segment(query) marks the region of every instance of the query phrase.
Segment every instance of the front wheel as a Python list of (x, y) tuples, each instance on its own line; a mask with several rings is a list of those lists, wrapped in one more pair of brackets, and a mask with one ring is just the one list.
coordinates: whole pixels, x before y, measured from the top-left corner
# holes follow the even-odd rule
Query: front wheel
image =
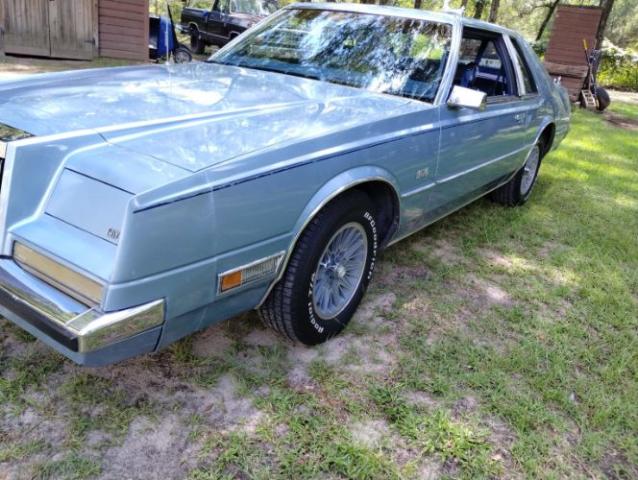
[(322, 343), (342, 331), (353, 316), (366, 290), (375, 266), (378, 244), (376, 213), (368, 196), (361, 192), (353, 191), (332, 202), (315, 216), (298, 240), (283, 277), (274, 288), (258, 312), (263, 322), (291, 340), (310, 345)]
[(501, 204), (509, 206), (516, 206), (524, 204), (529, 198), (536, 182), (542, 158), (543, 146), (542, 142), (538, 142), (531, 150), (528, 155), (525, 163), (510, 181), (497, 189), (490, 194), (490, 198), (494, 201)]

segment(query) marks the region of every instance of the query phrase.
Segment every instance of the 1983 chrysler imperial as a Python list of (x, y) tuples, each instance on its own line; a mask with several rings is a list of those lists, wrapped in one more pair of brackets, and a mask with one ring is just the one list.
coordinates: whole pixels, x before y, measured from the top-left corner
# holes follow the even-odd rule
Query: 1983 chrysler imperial
[(543, 156), (560, 142), (568, 131), (570, 106), (564, 89), (553, 83), (527, 44), (513, 31), (453, 14), (364, 5), (302, 4), (287, 7), (253, 27), (202, 64), (142, 66), (40, 75), (0, 84), (2, 181), (0, 192), (0, 313), (78, 363), (98, 366), (162, 348), (187, 334), (256, 307), (265, 323), (290, 339), (310, 345), (328, 340), (347, 325), (366, 290), (380, 250), (482, 196), (510, 206), (522, 204), (530, 197)]

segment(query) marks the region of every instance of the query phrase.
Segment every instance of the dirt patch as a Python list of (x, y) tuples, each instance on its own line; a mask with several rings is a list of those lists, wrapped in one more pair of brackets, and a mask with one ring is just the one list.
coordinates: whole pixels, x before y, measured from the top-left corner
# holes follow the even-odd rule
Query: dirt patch
[(396, 295), (392, 292), (388, 292), (383, 294), (373, 295), (367, 295), (362, 302), (351, 320), (351, 325), (359, 326), (370, 331), (374, 331), (386, 321), (384, 314), (391, 312), (396, 302)]
[(631, 118), (627, 117), (607, 111), (603, 113), (604, 118), (610, 123), (615, 126), (627, 130), (638, 131), (638, 119)]
[(396, 357), (391, 352), (396, 350), (396, 332), (391, 327), (388, 333), (384, 332), (383, 326), (390, 325), (390, 321), (383, 316), (392, 310), (396, 301), (396, 295), (391, 292), (367, 296), (360, 306), (351, 322), (355, 328), (363, 328), (366, 333), (359, 335), (346, 332), (321, 345), (314, 347), (308, 347), (300, 345), (290, 345), (288, 349), (288, 360), (291, 367), (288, 374), (288, 382), (291, 387), (298, 389), (311, 389), (316, 386), (308, 371), (310, 364), (315, 361), (324, 361), (329, 365), (353, 372), (367, 374), (384, 374), (390, 371), (396, 364)]
[(350, 428), (351, 435), (354, 441), (369, 448), (377, 448), (381, 446), (383, 441), (389, 437), (391, 432), (388, 423), (384, 420), (369, 420), (367, 421), (354, 423)]
[(305, 351), (299, 350), (304, 347), (294, 347), (289, 352), (289, 358), (293, 366), (288, 376), (290, 386), (306, 388), (312, 387), (314, 383), (308, 372), (310, 363), (314, 361), (322, 361), (341, 370), (361, 374), (376, 374), (383, 375), (388, 373), (396, 364), (397, 359), (391, 352), (396, 347), (396, 339), (394, 335), (369, 335), (362, 337), (349, 334), (343, 334), (322, 345), (311, 349), (306, 347)]
[(456, 402), (452, 408), (453, 414), (457, 417), (476, 412), (479, 406), (478, 400), (473, 396), (467, 396), (460, 399)]
[(228, 354), (233, 345), (233, 340), (226, 335), (223, 325), (219, 324), (202, 331), (193, 337), (192, 351), (195, 356), (202, 358), (211, 358), (215, 357), (220, 358)]
[(300, 390), (315, 388), (315, 383), (312, 379), (308, 371), (309, 364), (318, 357), (319, 353), (317, 349), (309, 348), (302, 345), (294, 345), (289, 348), (287, 357), (291, 368), (288, 373), (288, 382), (291, 387)]
[(210, 393), (211, 397), (210, 402), (204, 410), (209, 413), (208, 417), (212, 420), (214, 424), (227, 430), (239, 430), (253, 432), (257, 426), (264, 418), (264, 413), (254, 407), (250, 398), (238, 392), (237, 384), (232, 376), (226, 375), (220, 379), (217, 386)]
[(417, 243), (413, 244), (412, 248), (417, 251), (426, 255), (431, 258), (437, 259), (445, 265), (451, 266), (460, 264), (464, 262), (464, 256), (459, 248), (447, 240), (443, 239), (437, 239), (431, 244)]
[(506, 255), (495, 250), (489, 249), (478, 249), (478, 253), (483, 260), (491, 267), (499, 267), (505, 270), (509, 273), (519, 270), (526, 271), (531, 271), (535, 269), (535, 265), (531, 263), (523, 257), (513, 254)]
[(634, 464), (623, 454), (617, 451), (612, 450), (605, 453), (602, 459), (599, 463), (599, 467), (606, 477), (613, 480), (622, 480), (632, 478), (638, 478), (638, 467)]
[(184, 478), (189, 471), (196, 466), (198, 445), (188, 440), (188, 430), (177, 415), (172, 414), (163, 417), (159, 423), (155, 424), (145, 417), (136, 418), (132, 423), (127, 436), (121, 445), (104, 451), (101, 455), (101, 461), (103, 468), (103, 473), (99, 478), (104, 480), (111, 479)]
[(488, 307), (494, 305), (510, 306), (512, 302), (510, 295), (501, 287), (497, 284), (483, 278), (478, 277), (473, 274), (469, 274), (465, 279), (470, 288), (464, 289), (464, 296), (472, 300), (473, 303), (480, 308)]
[(430, 410), (436, 409), (440, 406), (440, 402), (436, 400), (429, 394), (425, 392), (421, 391), (412, 391), (406, 392), (403, 396), (404, 400), (410, 405), (423, 408)]
[(489, 431), (488, 441), (493, 446), (492, 459), (493, 460), (503, 465), (503, 469), (507, 478), (518, 478), (522, 477), (517, 472), (516, 463), (512, 456), (511, 451), (514, 444), (517, 438), (515, 434), (507, 424), (498, 419), (489, 417), (485, 422), (485, 425)]
[(618, 101), (636, 104), (638, 104), (638, 92), (634, 92), (614, 90), (608, 90), (612, 101)]
[(8, 445), (13, 443), (22, 445), (35, 444), (42, 444), (42, 451), (30, 454), (26, 457), (19, 457), (0, 464), (0, 479), (20, 479), (33, 477), (31, 471), (34, 465), (50, 460), (50, 447), (53, 446), (57, 450), (57, 446), (65, 444), (67, 438), (67, 423), (63, 420), (46, 416), (29, 407), (21, 415), (15, 415), (11, 412), (5, 412), (0, 421), (0, 445)]
[(283, 343), (283, 338), (277, 335), (276, 333), (269, 329), (253, 329), (249, 334), (243, 337), (243, 342), (251, 346), (259, 346), (272, 347), (279, 344)]

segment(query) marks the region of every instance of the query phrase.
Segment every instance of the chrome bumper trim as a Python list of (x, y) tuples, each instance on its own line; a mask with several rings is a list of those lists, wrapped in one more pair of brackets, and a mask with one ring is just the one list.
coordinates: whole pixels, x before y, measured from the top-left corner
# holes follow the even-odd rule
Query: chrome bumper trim
[(8, 266), (4, 260), (0, 269), (0, 312), (10, 320), (12, 316), (17, 316), (72, 351), (84, 353), (96, 350), (160, 325), (164, 322), (165, 304), (163, 298), (143, 305), (119, 311), (105, 313), (96, 308), (89, 308), (74, 301), (23, 271), (12, 262)]

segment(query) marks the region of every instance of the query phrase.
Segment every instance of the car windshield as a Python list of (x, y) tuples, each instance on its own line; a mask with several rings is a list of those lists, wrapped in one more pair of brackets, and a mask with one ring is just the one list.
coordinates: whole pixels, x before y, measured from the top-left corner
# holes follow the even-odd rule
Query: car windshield
[(452, 26), (431, 21), (382, 15), (314, 9), (295, 8), (286, 10), (250, 31), (237, 43), (221, 50), (209, 58), (209, 62), (277, 72), (361, 88), (376, 92), (405, 96), (432, 102), (435, 97), (439, 87), (449, 52)]
[(231, 0), (231, 12), (236, 13), (243, 13), (258, 16), (266, 16), (276, 11), (277, 7), (275, 2), (256, 0)]

